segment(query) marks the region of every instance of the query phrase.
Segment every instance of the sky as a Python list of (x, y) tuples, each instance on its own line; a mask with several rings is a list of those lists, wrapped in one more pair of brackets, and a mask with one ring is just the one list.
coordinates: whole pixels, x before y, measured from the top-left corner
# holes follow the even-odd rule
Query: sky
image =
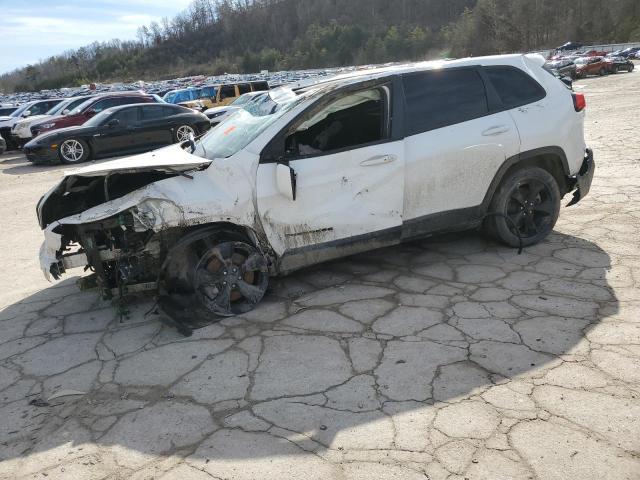
[(0, 73), (4, 73), (70, 49), (74, 49), (98, 41), (104, 41), (118, 38), (123, 40), (135, 38), (138, 27), (165, 17), (171, 18), (188, 7), (192, 0), (0, 0)]

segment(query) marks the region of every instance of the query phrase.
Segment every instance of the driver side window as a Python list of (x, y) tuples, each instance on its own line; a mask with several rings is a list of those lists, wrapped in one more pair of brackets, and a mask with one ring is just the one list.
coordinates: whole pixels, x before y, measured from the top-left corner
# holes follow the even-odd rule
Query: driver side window
[(355, 92), (350, 92), (333, 100), (331, 103), (313, 111), (302, 119), (286, 139), (285, 149), (286, 157), (315, 156), (357, 147), (382, 141), (389, 137), (388, 92), (388, 87), (381, 87)]

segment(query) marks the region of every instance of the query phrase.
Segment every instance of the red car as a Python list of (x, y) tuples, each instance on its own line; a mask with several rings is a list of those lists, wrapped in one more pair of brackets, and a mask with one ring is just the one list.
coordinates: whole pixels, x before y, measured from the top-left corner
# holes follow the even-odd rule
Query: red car
[(62, 128), (81, 125), (96, 114), (108, 108), (122, 105), (140, 103), (149, 103), (162, 101), (159, 97), (139, 92), (123, 93), (105, 94), (90, 98), (65, 115), (57, 116), (40, 121), (31, 125), (32, 136), (35, 137), (42, 133)]
[(598, 75), (603, 76), (609, 72), (609, 64), (601, 57), (595, 56), (597, 57), (582, 57), (575, 60), (574, 62), (577, 66), (576, 73), (577, 78), (584, 78), (590, 75)]

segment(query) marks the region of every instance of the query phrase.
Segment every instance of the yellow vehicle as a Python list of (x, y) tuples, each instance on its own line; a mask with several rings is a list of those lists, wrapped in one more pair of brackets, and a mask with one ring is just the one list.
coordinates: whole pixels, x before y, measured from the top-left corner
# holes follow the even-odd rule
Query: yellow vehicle
[(231, 103), (239, 96), (249, 92), (270, 90), (267, 81), (255, 81), (251, 82), (234, 83), (205, 86), (198, 89), (198, 99), (180, 102), (180, 104), (188, 107), (203, 110), (214, 107), (225, 106)]

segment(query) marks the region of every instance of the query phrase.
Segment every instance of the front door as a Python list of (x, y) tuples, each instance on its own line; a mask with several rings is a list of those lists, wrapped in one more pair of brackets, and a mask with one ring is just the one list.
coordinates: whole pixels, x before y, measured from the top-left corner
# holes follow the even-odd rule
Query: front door
[(284, 156), (280, 161), (289, 165), (295, 173), (297, 195), (293, 201), (279, 190), (276, 178), (277, 163), (260, 163), (257, 175), (257, 198), (259, 215), (266, 235), (280, 259), (279, 270), (288, 271), (330, 259), (399, 242), (402, 221), (404, 188), (404, 160), (403, 141), (393, 139), (389, 112), (391, 108), (391, 84), (365, 90), (340, 94), (326, 106), (313, 109), (303, 116), (282, 137)]
[[(140, 107), (128, 107), (114, 113), (105, 123), (100, 132), (94, 136), (94, 147), (97, 154), (102, 155), (118, 154), (139, 149), (144, 143), (144, 137), (140, 127), (139, 113)], [(116, 119), (120, 122), (115, 126), (111, 127), (107, 126), (110, 121)]]

